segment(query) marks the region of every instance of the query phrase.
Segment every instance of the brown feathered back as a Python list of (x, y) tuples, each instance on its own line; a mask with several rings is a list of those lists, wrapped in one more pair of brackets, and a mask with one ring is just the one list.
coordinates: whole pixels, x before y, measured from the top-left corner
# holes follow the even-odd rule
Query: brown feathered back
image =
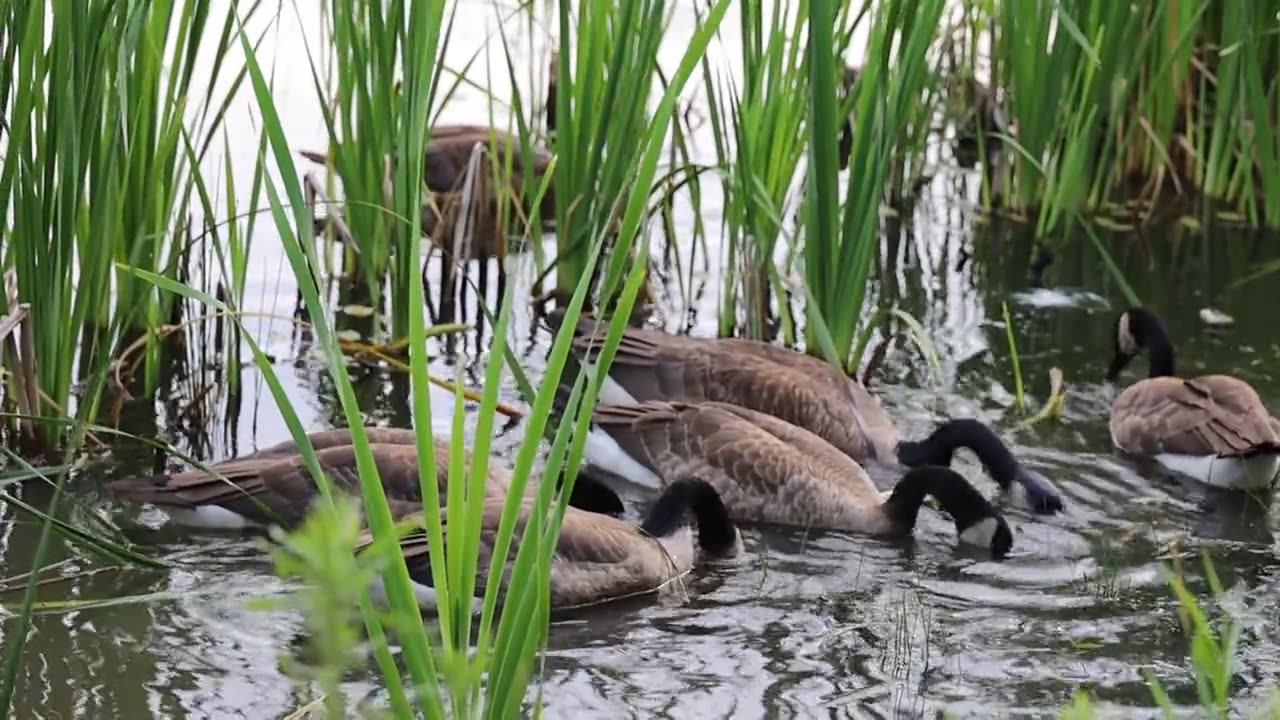
[[(377, 427), (364, 427), (366, 435), (370, 444), (395, 444), (416, 445), (416, 431), (412, 429)], [(309, 433), (307, 437), (316, 451), (331, 447), (352, 444), (351, 430), (346, 428), (339, 428)], [(242, 459), (291, 456), (298, 453), (298, 443), (291, 439), (239, 458)], [(442, 446), (437, 442), (437, 448)]]
[[(870, 460), (896, 466), (897, 431), (876, 397), (859, 382), (837, 371), (818, 358), (762, 342), (743, 339), (696, 338), (631, 327), (626, 330), (608, 375), (636, 401), (661, 400), (690, 402), (707, 401), (731, 403), (777, 417), (811, 431), (858, 462)], [(598, 351), (604, 340), (606, 327), (590, 319), (580, 321), (574, 347), (580, 355)], [(620, 399), (604, 398), (611, 403)]]
[[(218, 506), (258, 524), (278, 523), (287, 528), (299, 524), (319, 494), (302, 457), (290, 443), (282, 443), (251, 456), (228, 460), (211, 466), (212, 472), (196, 469), (176, 473), (119, 480), (109, 486), (116, 497), (166, 507), (189, 510), (207, 506)], [(420, 510), (421, 496), (417, 450), (412, 442), (412, 431), (369, 429), (371, 440), (387, 439), (400, 442), (370, 444), (370, 448), (394, 516)], [(338, 490), (359, 498), (359, 476), (355, 453), (348, 430), (335, 430), (310, 435), (321, 467)], [(442, 496), (447, 492), (449, 477), (449, 443), (436, 437), (435, 452), (438, 489)], [(509, 471), (491, 462), (485, 484), (486, 495), (505, 495), (510, 483)], [(467, 468), (473, 466), (469, 454), (465, 461)]]
[[(687, 573), (693, 565), (694, 551), (692, 536), (687, 530), (662, 541), (646, 535), (638, 528), (622, 520), (569, 507), (565, 513), (552, 563), (550, 582), (552, 608), (568, 608), (594, 604), (652, 592)], [(505, 502), (503, 498), (492, 497), (485, 501), (479, 550), (476, 596), (482, 596), (486, 590), (490, 565), (493, 560), (495, 540)], [(433, 586), (428, 540), (424, 531), (416, 530), (406, 535), (400, 543), (411, 577), (420, 584)], [(533, 506), (531, 500), (525, 500), (522, 505), (509, 558), (514, 558)], [(372, 534), (367, 531), (361, 535), (357, 550), (372, 545)], [(447, 545), (449, 535), (444, 511), (440, 517)], [(420, 524), (424, 521), (418, 514), (409, 520)], [(509, 579), (509, 572), (503, 575), (504, 590)]]
[(1280, 447), (1280, 431), (1253, 388), (1239, 379), (1224, 375), (1209, 375), (1194, 378), (1158, 377), (1142, 380), (1129, 387), (1118, 396), (1112, 408), (1110, 427), (1114, 443), (1122, 450), (1139, 455), (1166, 453), (1197, 456), (1214, 455), (1225, 457), (1237, 457)]
[(598, 406), (593, 419), (600, 430), (608, 434), (627, 453), (668, 483), (688, 476), (704, 479), (718, 491), (733, 520), (879, 533), (895, 530), (883, 510), (882, 497), (860, 465), (815, 434), (775, 417), (735, 405), (713, 402), (685, 403), (650, 401), (628, 406)]

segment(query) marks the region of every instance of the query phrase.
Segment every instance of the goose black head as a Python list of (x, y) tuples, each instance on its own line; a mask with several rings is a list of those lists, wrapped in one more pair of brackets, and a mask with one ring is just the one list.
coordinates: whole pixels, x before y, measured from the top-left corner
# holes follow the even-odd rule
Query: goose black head
[(906, 531), (914, 528), (919, 509), (927, 495), (934, 497), (942, 508), (954, 521), (959, 539), (962, 544), (987, 548), (994, 559), (1004, 558), (1012, 548), (1013, 536), (1008, 524), (995, 508), (961, 475), (946, 467), (927, 465), (911, 469), (897, 484), (885, 504), (887, 513)]
[(1144, 307), (1136, 306), (1119, 313), (1115, 323), (1115, 344), (1113, 356), (1107, 377), (1108, 381), (1114, 381), (1129, 363), (1144, 350), (1150, 353), (1151, 361), (1151, 377), (1174, 374), (1174, 364), (1168, 334), (1163, 322), (1154, 312)]
[(930, 436), (920, 441), (902, 441), (897, 446), (898, 461), (909, 468), (926, 465), (950, 467), (956, 449), (967, 448), (974, 452), (989, 474), (1014, 503), (1040, 514), (1053, 514), (1064, 510), (1065, 504), (1060, 493), (1048, 478), (1023, 466), (999, 437), (989, 426), (974, 418), (956, 418), (944, 422), (937, 426)]

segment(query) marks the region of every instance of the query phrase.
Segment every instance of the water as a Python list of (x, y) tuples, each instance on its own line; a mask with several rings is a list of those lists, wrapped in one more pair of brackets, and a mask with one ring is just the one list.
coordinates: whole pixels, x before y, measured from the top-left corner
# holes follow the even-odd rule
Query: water
[[(1111, 451), (1105, 421), (1116, 389), (1102, 382), (1111, 349), (1111, 324), (1124, 299), (1085, 236), (1061, 237), (1041, 288), (1028, 281), (1033, 245), (1024, 230), (977, 222), (970, 208), (974, 177), (946, 169), (904, 225), (888, 224), (875, 302), (909, 309), (922, 322), (942, 361), (933, 373), (910, 347), (890, 355), (875, 385), (906, 437), (918, 437), (940, 418), (975, 414), (996, 425), (1027, 464), (1053, 478), (1071, 502), (1066, 517), (1044, 519), (1010, 511), (1016, 549), (1006, 562), (993, 562), (956, 549), (952, 524), (927, 512), (912, 543), (830, 534), (746, 531), (744, 557), (698, 570), (678, 593), (561, 618), (553, 625), (543, 690), (549, 717), (910, 717), (945, 709), (954, 716), (1053, 716), (1077, 687), (1090, 688), (1116, 716), (1153, 716), (1145, 675), (1158, 677), (1179, 704), (1195, 702), (1184, 637), (1161, 564), (1179, 558), (1196, 593), (1205, 593), (1196, 554), (1209, 549), (1242, 626), (1237, 691), (1243, 705), (1255, 701), (1280, 671), (1280, 563), (1275, 549), (1280, 523), (1266, 510), (1123, 461)], [(252, 539), (194, 536), (163, 526), (158, 512), (114, 505), (100, 491), (108, 478), (155, 470), (156, 456), (143, 448), (124, 447), (75, 474), (71, 518), (107, 513), (154, 555), (174, 565), (169, 571), (125, 570), (59, 542), (19, 681), (19, 717), (285, 717), (316, 698), (281, 670), (302, 628), (297, 615), (248, 606), (283, 589)], [(1102, 234), (1137, 293), (1167, 319), (1183, 372), (1230, 371), (1253, 383), (1270, 407), (1280, 409), (1280, 343), (1272, 329), (1273, 281), (1231, 287), (1256, 264), (1280, 255), (1277, 239), (1224, 228), (1198, 233), (1172, 221), (1144, 234)], [(209, 460), (223, 459), (289, 437), (257, 370), (247, 369), (239, 399), (205, 372), (182, 375), (160, 403), (125, 403), (123, 429), (163, 437)], [(342, 416), (323, 369), (310, 361), (285, 321), (276, 319), (253, 324), (309, 429), (340, 425)], [(1001, 303), (1009, 304), (1032, 408), (1045, 400), (1050, 367), (1063, 369), (1070, 393), (1062, 422), (1019, 431)], [(354, 372), (368, 422), (410, 424), (404, 378), (359, 368)], [(255, 310), (289, 316), (295, 293), (272, 242), (261, 242), (249, 294)], [(39, 528), (7, 506), (0, 510), (0, 576), (28, 570)], [(511, 335), (518, 355), (538, 374), (549, 338), (521, 314)], [(695, 298), (694, 333), (714, 332), (715, 297)], [(289, 121), (303, 145), (316, 140), (319, 120), (302, 109)], [(1232, 328), (1209, 330), (1197, 316), (1209, 304), (1235, 317)], [(683, 299), (659, 302), (660, 322), (673, 329), (683, 324)], [(502, 429), (494, 445), (507, 458), (524, 436), (518, 424)], [(350, 678), (351, 694), (378, 696), (372, 672)], [(995, 488), (967, 454), (958, 466), (990, 494)], [(451, 396), (433, 389), (437, 426), (449, 418)], [(305, 97), (310, 76), (284, 77), (285, 93)], [(37, 507), (48, 503), (48, 491), (31, 485), (19, 493)], [(0, 595), (5, 609), (17, 609), (21, 593), (9, 588)], [(439, 375), (452, 373), (443, 356), (432, 365)], [(718, 272), (699, 277), (715, 288)], [(528, 286), (517, 272), (515, 293)], [(520, 404), (508, 386), (503, 399)]]

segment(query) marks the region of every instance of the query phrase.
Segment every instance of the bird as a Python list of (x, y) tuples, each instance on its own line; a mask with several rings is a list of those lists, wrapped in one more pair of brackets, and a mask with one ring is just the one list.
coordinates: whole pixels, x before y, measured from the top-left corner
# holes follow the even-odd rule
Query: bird
[[(726, 558), (737, 554), (742, 548), (741, 536), (715, 489), (705, 481), (691, 476), (670, 484), (649, 509), (641, 526), (620, 519), (571, 507), (566, 508), (551, 564), (550, 602), (553, 609), (577, 608), (655, 592), (688, 573), (699, 558)], [(399, 540), (418, 605), (424, 609), (436, 609), (437, 597), (434, 586), (427, 535), (422, 524), (426, 517), (419, 514), (404, 518), (418, 526)], [(489, 497), (484, 503), (473, 609), (478, 609), (485, 593), (489, 567), (494, 555), (496, 535), (505, 505), (503, 498)], [(534, 505), (530, 499), (523, 499), (509, 557), (514, 558)], [(371, 593), (374, 602), (386, 603), (385, 587), (379, 577), (372, 582)], [(357, 542), (356, 552), (367, 551), (373, 544), (372, 532), (365, 530)], [(442, 510), (440, 520), (447, 545), (449, 530)]]
[(910, 535), (914, 529), (921, 504), (931, 495), (953, 519), (961, 543), (987, 548), (995, 559), (1006, 556), (1012, 547), (1012, 535), (1004, 518), (962, 476), (946, 467), (926, 465), (910, 469), (887, 494), (880, 492), (859, 464), (817, 435), (779, 418), (729, 403), (648, 401), (629, 405), (597, 405), (592, 417), (593, 426), (586, 440), (586, 461), (632, 482), (658, 488), (686, 477), (700, 477), (715, 487), (735, 522), (750, 522), (881, 535)]
[[(528, 222), (548, 223), (554, 220), (556, 209), (553, 187), (548, 184), (536, 208), (528, 204), (551, 168), (552, 153), (536, 145), (531, 145), (531, 167), (526, 167), (520, 139), (517, 135), (484, 125), (464, 124), (443, 124), (432, 127), (424, 152), (424, 183), (432, 195), (421, 212), (422, 230), (440, 250), (441, 322), (453, 319), (454, 298), (460, 291), (456, 274), (457, 262), (479, 261), (477, 284), (481, 298), (488, 293), (488, 259), (498, 259), (497, 294), (500, 299), (506, 288), (506, 275), (502, 262), (506, 255), (506, 227), (501, 222), (503, 197), (516, 201)], [(491, 159), (480, 156), (481, 172), (469, 173), (476, 146), (486, 148), (501, 169), (490, 173)], [(300, 155), (315, 162), (326, 163), (329, 156), (322, 152), (303, 150)], [(390, 207), (392, 161), (388, 158), (385, 182), (387, 203)], [(528, 199), (524, 192), (524, 183), (532, 183)], [(506, 184), (506, 194), (498, 191), (498, 184)], [(505, 172), (508, 153), (510, 157), (510, 173)], [(424, 265), (423, 273), (424, 291), (428, 283)]]
[[(989, 427), (974, 418), (952, 419), (939, 424), (927, 438), (917, 441), (903, 440), (874, 394), (855, 378), (848, 377), (817, 357), (760, 341), (736, 338), (705, 338), (670, 334), (655, 330), (627, 327), (601, 386), (600, 402), (622, 405), (651, 400), (727, 402), (777, 417), (817, 434), (859, 464), (870, 462), (895, 470), (922, 464), (949, 465), (956, 449), (967, 448), (974, 452), (1010, 502), (1046, 515), (1063, 511), (1065, 503), (1053, 484), (1042, 475), (1023, 466)], [(574, 355), (584, 367), (593, 367), (592, 356), (603, 346), (607, 325), (586, 316), (575, 325)], [(547, 314), (547, 322), (555, 329), (563, 319), (562, 311)], [(572, 383), (575, 377), (566, 372), (561, 382)]]
[(1114, 354), (1106, 378), (1113, 383), (1128, 364), (1145, 349), (1149, 357), (1149, 376), (1125, 388), (1114, 400), (1108, 425), (1114, 447), (1134, 457), (1150, 458), (1174, 472), (1214, 486), (1246, 490), (1270, 487), (1280, 469), (1280, 424), (1270, 414), (1254, 388), (1241, 379), (1223, 373), (1184, 378), (1176, 375), (1174, 352), (1164, 321), (1153, 311), (1145, 306), (1132, 306), (1116, 317)]
[[(300, 524), (320, 493), (295, 442), (288, 441), (249, 455), (211, 465), (209, 471), (199, 469), (126, 478), (111, 482), (108, 489), (119, 499), (158, 506), (175, 524), (210, 530), (243, 530), (278, 525), (288, 530)], [(422, 502), (415, 431), (392, 428), (366, 428), (372, 454), (394, 518), (420, 511)], [(349, 429), (333, 429), (309, 435), (320, 465), (337, 489), (355, 497), (361, 493), (355, 449)], [(611, 489), (580, 472), (569, 501), (573, 505), (613, 515), (626, 511), (620, 499)], [(505, 497), (511, 483), (511, 471), (491, 462), (485, 482), (485, 496)], [(449, 483), (450, 441), (434, 438), (438, 489), (443, 498)], [(474, 467), (469, 453), (463, 460), (467, 468)], [(530, 482), (525, 490), (533, 491), (538, 485)]]

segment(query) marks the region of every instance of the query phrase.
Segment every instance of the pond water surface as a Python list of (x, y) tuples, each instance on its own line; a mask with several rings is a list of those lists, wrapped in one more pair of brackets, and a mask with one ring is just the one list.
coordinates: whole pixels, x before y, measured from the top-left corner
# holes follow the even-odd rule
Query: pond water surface
[[(1255, 705), (1280, 672), (1280, 521), (1268, 509), (1130, 464), (1111, 452), (1106, 421), (1116, 388), (1102, 382), (1112, 345), (1111, 325), (1124, 297), (1084, 235), (1054, 237), (1056, 258), (1037, 287), (1028, 277), (1033, 244), (1027, 230), (979, 222), (971, 210), (974, 176), (943, 167), (905, 224), (887, 223), (874, 303), (908, 309), (923, 323), (942, 360), (933, 373), (910, 347), (891, 353), (875, 385), (906, 437), (922, 436), (940, 418), (975, 415), (995, 425), (1024, 461), (1055, 480), (1071, 504), (1065, 517), (1044, 519), (1009, 510), (1016, 548), (1003, 563), (977, 559), (955, 549), (953, 525), (935, 513), (924, 513), (913, 543), (898, 543), (853, 536), (747, 531), (742, 559), (697, 570), (680, 593), (568, 617), (554, 624), (542, 690), (548, 717), (909, 717), (944, 710), (955, 716), (1053, 716), (1077, 687), (1089, 688), (1115, 716), (1152, 716), (1147, 674), (1158, 677), (1179, 703), (1195, 702), (1186, 644), (1161, 564), (1180, 557), (1193, 589), (1204, 594), (1197, 554), (1209, 550), (1243, 629), (1237, 676), (1241, 708)], [(281, 670), (303, 625), (297, 616), (247, 606), (282, 589), (260, 548), (249, 538), (192, 536), (164, 526), (156, 511), (114, 505), (101, 492), (109, 478), (154, 470), (156, 455), (140, 449), (92, 466), (74, 479), (72, 516), (107, 512), (150, 552), (177, 565), (168, 572), (121, 570), (71, 547), (57, 546), (20, 681), (18, 717), (284, 717), (316, 698)], [(1174, 221), (1143, 233), (1101, 234), (1137, 294), (1167, 318), (1183, 373), (1232, 372), (1253, 383), (1273, 411), (1280, 411), (1280, 349), (1273, 280), (1231, 286), (1258, 263), (1280, 256), (1280, 239), (1224, 228), (1205, 233)], [(238, 400), (218, 387), (196, 411), (189, 404), (196, 379), (183, 379), (159, 401), (127, 404), (121, 426), (215, 461), (289, 437), (257, 370), (246, 369)], [(263, 320), (254, 326), (310, 430), (342, 424), (324, 369), (310, 360), (286, 321)], [(1031, 406), (1044, 402), (1050, 367), (1063, 369), (1070, 393), (1062, 421), (1017, 430), (1012, 367), (1002, 319), (1002, 302), (1010, 308)], [(258, 310), (291, 315), (295, 292), (272, 236), (263, 231), (249, 295)], [(406, 380), (388, 371), (362, 370), (356, 374), (368, 422), (409, 426)], [(0, 577), (27, 570), (40, 528), (0, 507)], [(518, 354), (537, 375), (549, 338), (523, 313), (511, 334)], [(718, 270), (695, 274), (708, 289), (693, 300), (693, 333), (714, 334)], [(660, 300), (655, 324), (674, 330), (685, 326), (683, 300)], [(1210, 304), (1235, 316), (1234, 327), (1211, 331), (1198, 319), (1199, 309)], [(303, 109), (292, 118), (302, 145), (322, 137), (323, 125)], [(506, 458), (524, 437), (518, 423), (501, 430), (495, 445)], [(966, 454), (957, 465), (991, 495), (995, 487)], [(352, 694), (378, 693), (373, 672), (350, 679)], [(282, 98), (303, 97), (310, 76), (285, 80)], [(451, 397), (436, 390), (437, 423), (448, 423)], [(48, 492), (34, 485), (21, 491), (28, 503), (46, 504)], [(0, 595), (5, 609), (17, 609), (21, 593), (11, 588)], [(528, 278), (516, 272), (515, 292), (527, 290)], [(505, 400), (521, 405), (513, 387), (503, 387)], [(450, 360), (439, 358), (436, 373), (449, 375)]]

